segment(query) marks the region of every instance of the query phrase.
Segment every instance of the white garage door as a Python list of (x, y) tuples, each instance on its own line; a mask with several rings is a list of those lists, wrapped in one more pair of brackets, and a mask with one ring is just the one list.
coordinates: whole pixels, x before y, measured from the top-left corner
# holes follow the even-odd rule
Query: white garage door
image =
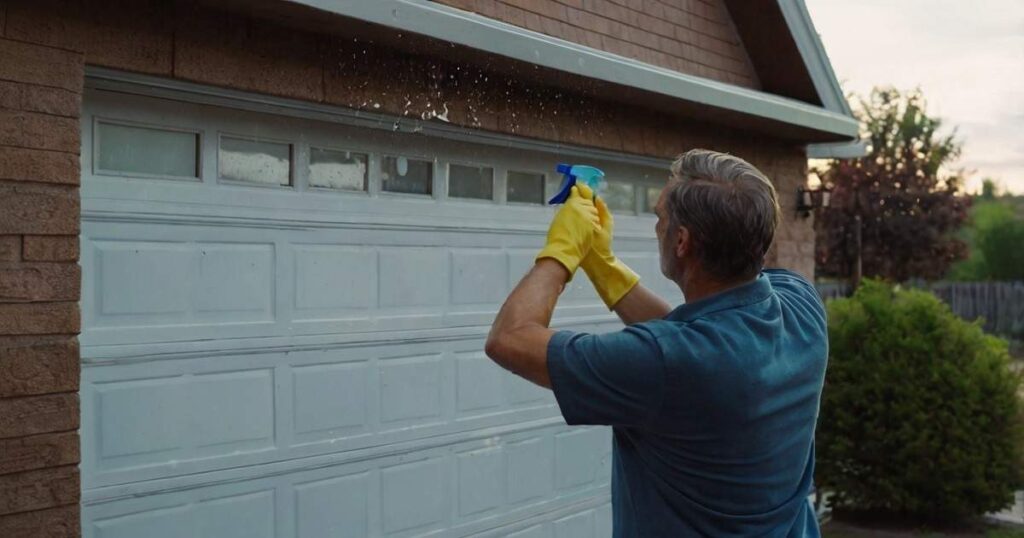
[[(88, 83), (82, 125), (83, 268), (82, 423), (83, 533), (94, 538), (454, 536), (585, 537), (610, 535), (609, 491), (610, 435), (606, 428), (567, 428), (551, 394), (493, 366), (481, 349), (497, 306), (533, 261), (552, 211), (541, 204), (557, 161), (583, 159), (511, 142), (483, 143), (426, 135), (413, 124), (358, 126), (380, 118), (182, 84), (163, 88), (94, 74)], [(649, 188), (664, 176), (664, 170), (590, 156), (586, 162), (606, 168), (614, 183), (607, 196), (620, 211), (617, 247), (658, 291), (672, 292), (658, 275), (652, 216), (645, 214)], [(581, 273), (564, 295), (555, 324), (581, 330), (612, 330), (616, 326)]]

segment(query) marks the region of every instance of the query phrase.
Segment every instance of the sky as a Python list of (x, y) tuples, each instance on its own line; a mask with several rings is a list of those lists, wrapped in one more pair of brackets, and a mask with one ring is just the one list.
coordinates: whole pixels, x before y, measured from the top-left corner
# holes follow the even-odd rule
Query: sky
[(991, 177), (1011, 193), (1024, 194), (1024, 0), (805, 0), (813, 21), (845, 92), (867, 93), (875, 85), (892, 85), (901, 89), (920, 87), (927, 101), (929, 114), (942, 118), (947, 129), (956, 126), (965, 149), (957, 165), (973, 171), (967, 184), (967, 191), (979, 190), (982, 178)]

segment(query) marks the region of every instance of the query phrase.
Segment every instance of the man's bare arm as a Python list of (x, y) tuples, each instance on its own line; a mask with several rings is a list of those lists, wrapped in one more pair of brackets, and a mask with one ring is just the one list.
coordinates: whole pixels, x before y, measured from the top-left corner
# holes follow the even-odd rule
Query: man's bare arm
[(613, 310), (626, 325), (662, 318), (672, 310), (671, 306), (665, 301), (646, 288), (641, 283), (637, 284), (613, 306)]
[(538, 261), (511, 293), (499, 312), (493, 324), (484, 349), (490, 358), (503, 367), (545, 388), (551, 388), (547, 365), (547, 345), (555, 331), (548, 328), (559, 295), (569, 277), (568, 271), (557, 261), (547, 258)]

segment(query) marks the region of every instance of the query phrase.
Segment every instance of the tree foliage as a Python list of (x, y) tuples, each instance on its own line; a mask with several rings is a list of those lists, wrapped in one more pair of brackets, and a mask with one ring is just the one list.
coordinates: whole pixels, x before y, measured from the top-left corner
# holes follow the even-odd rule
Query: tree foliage
[(966, 244), (954, 234), (966, 218), (970, 199), (958, 194), (964, 178), (962, 171), (950, 171), (949, 166), (959, 157), (961, 146), (954, 133), (943, 136), (938, 133), (942, 121), (927, 115), (923, 95), (918, 91), (902, 92), (892, 88), (875, 88), (868, 99), (861, 99), (855, 114), (861, 122), (864, 136), (870, 143), (870, 153), (863, 158), (830, 161), (824, 169), (818, 170), (824, 184), (832, 189), (831, 207), (818, 213), (816, 254), (820, 276), (850, 277), (858, 253), (855, 238), (858, 215), (861, 223), (863, 275), (902, 281), (913, 278), (938, 279), (946, 274), (951, 264), (967, 256)]
[(816, 477), (820, 489), (831, 492), (830, 503), (839, 510), (907, 517), (922, 520), (959, 520), (1001, 509), (1012, 502), (1015, 489), (1024, 485), (1024, 409), (1018, 393), (1022, 376), (1012, 372), (1006, 341), (983, 333), (979, 323), (963, 321), (930, 292), (897, 288), (867, 279), (852, 298), (833, 300), (828, 303), (830, 354), (816, 437), (818, 451)]
[(952, 267), (949, 278), (956, 280), (972, 281), (987, 280), (1024, 280), (1024, 199), (1006, 194), (998, 194), (994, 183), (988, 179), (983, 184), (982, 194), (973, 202), (968, 226), (963, 230), (962, 236), (969, 246), (970, 256)]

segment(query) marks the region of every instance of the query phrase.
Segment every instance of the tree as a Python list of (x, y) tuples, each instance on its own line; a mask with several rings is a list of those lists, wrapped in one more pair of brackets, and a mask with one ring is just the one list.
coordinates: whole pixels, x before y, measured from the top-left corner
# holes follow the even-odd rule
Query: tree
[(972, 205), (968, 224), (960, 234), (969, 247), (970, 255), (966, 260), (955, 263), (947, 278), (964, 281), (1003, 280), (1024, 280), (1024, 197), (1014, 196), (1001, 190), (992, 180), (986, 178), (983, 182), (981, 194), (976, 197)]
[(954, 234), (967, 217), (970, 199), (959, 194), (964, 172), (948, 168), (960, 156), (961, 144), (953, 135), (939, 136), (941, 121), (928, 115), (924, 98), (918, 90), (903, 93), (893, 88), (875, 88), (867, 100), (861, 99), (855, 115), (862, 123), (863, 134), (870, 142), (870, 154), (856, 159), (830, 161), (824, 169), (817, 170), (824, 184), (832, 189), (830, 207), (819, 212), (816, 222), (817, 234), (816, 254), (818, 271), (820, 276), (849, 277), (854, 275), (859, 257), (864, 275), (902, 282), (912, 278), (939, 279), (947, 273), (951, 264), (967, 256), (966, 244)]

